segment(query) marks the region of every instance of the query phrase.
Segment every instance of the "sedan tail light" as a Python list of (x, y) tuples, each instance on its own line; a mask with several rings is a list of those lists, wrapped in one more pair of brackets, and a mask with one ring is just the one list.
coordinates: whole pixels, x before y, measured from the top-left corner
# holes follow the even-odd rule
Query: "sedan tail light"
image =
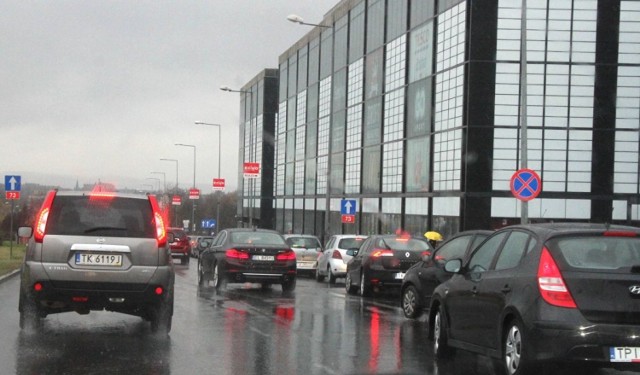
[(559, 269), (556, 263), (546, 247), (542, 251), (538, 271), (538, 283), (541, 296), (546, 302), (554, 306), (570, 308), (577, 308), (576, 304), (566, 286)]
[(241, 251), (232, 248), (227, 250), (226, 249), (225, 256), (228, 258), (244, 260), (248, 260), (250, 256), (249, 255), (248, 253)]
[(334, 250), (332, 254), (332, 258), (335, 259), (343, 259), (341, 254), (338, 250)]
[(34, 238), (37, 243), (42, 243), (44, 237), (46, 232), (46, 228), (47, 222), (52, 204), (56, 194), (56, 190), (51, 190), (47, 195), (38, 214), (34, 232)]
[(296, 260), (296, 256), (294, 251), (292, 250), (287, 250), (283, 252), (277, 254), (275, 258), (278, 261), (285, 261)]

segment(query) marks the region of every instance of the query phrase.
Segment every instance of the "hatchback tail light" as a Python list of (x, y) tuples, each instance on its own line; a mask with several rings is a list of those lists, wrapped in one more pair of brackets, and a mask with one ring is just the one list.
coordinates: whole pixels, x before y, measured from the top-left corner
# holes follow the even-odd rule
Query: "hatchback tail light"
[(543, 248), (538, 269), (538, 283), (541, 296), (546, 302), (554, 306), (570, 308), (577, 308), (574, 300), (567, 288), (559, 269), (556, 263), (546, 247)]
[(232, 248), (227, 250), (226, 249), (225, 256), (228, 258), (244, 260), (248, 260), (250, 256), (249, 255), (248, 253), (241, 251)]
[(42, 243), (44, 237), (46, 232), (46, 228), (47, 222), (52, 204), (56, 194), (56, 190), (51, 190), (47, 195), (38, 214), (34, 232), (34, 238), (37, 243)]
[(156, 238), (158, 243), (158, 247), (163, 247), (166, 245), (167, 241), (166, 229), (165, 228), (164, 221), (155, 196), (150, 194), (148, 197), (151, 205), (153, 214), (156, 234)]
[(343, 259), (341, 254), (338, 250), (334, 250), (332, 254), (332, 258), (335, 259), (341, 259), (341, 260)]
[(283, 252), (277, 254), (275, 259), (278, 261), (285, 261), (296, 260), (296, 256), (294, 251), (292, 250), (287, 250)]

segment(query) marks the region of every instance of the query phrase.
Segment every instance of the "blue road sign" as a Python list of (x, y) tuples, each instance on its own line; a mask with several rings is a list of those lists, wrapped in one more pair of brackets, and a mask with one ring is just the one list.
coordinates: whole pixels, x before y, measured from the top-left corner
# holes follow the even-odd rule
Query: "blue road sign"
[(357, 212), (356, 200), (348, 200), (344, 199), (342, 200), (341, 201), (341, 215), (353, 215)]
[(5, 191), (20, 191), (21, 189), (21, 176), (17, 175), (6, 175), (5, 178)]
[(510, 186), (512, 194), (518, 199), (524, 201), (532, 200), (538, 196), (542, 188), (542, 182), (540, 177), (535, 171), (528, 169), (520, 169), (512, 176)]
[(203, 219), (201, 222), (201, 227), (204, 228), (208, 229), (215, 228), (216, 226), (216, 220), (214, 219)]

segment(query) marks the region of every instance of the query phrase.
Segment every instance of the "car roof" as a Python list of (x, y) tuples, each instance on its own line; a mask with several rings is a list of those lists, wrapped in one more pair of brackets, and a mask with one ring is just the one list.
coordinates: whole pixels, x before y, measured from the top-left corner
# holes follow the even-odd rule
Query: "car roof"
[(264, 232), (271, 233), (280, 234), (280, 232), (274, 230), (257, 228), (228, 228), (224, 230), (232, 233), (235, 232)]
[(304, 234), (285, 234), (283, 235), (285, 238), (298, 237), (311, 238), (315, 238), (317, 239), (318, 237), (314, 235)]
[(514, 229), (518, 228), (532, 231), (537, 233), (540, 235), (548, 237), (567, 234), (578, 233), (587, 233), (600, 234), (606, 231), (629, 231), (634, 232), (640, 235), (640, 228), (636, 227), (620, 225), (614, 225), (602, 223), (563, 222), (561, 223), (544, 223), (520, 224), (501, 228), (501, 230)]

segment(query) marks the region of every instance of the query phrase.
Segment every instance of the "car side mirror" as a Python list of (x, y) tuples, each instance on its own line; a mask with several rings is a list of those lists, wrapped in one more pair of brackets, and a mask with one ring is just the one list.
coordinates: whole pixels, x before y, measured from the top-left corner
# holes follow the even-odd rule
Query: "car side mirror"
[(462, 260), (458, 259), (451, 259), (445, 263), (444, 268), (445, 271), (451, 273), (459, 273), (462, 267)]
[(32, 228), (30, 227), (21, 227), (19, 228), (18, 229), (18, 236), (22, 238), (29, 238), (32, 236), (33, 232)]
[(358, 249), (348, 249), (346, 253), (347, 255), (352, 256), (352, 257), (357, 255), (359, 251)]

